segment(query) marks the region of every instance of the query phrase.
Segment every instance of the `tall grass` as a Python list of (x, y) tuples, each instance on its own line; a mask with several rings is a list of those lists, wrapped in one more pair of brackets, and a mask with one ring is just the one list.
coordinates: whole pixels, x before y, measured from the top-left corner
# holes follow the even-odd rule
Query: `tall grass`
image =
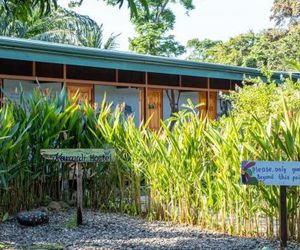
[[(240, 181), (240, 164), (242, 160), (268, 160), (299, 161), (300, 149), (300, 86), (289, 81), (280, 87), (260, 85), (250, 86), (230, 96), (234, 103), (234, 109), (231, 115), (216, 121), (200, 118), (198, 108), (190, 103), (185, 109), (163, 122), (159, 133), (149, 130), (146, 123), (137, 128), (132, 117), (124, 118), (122, 105), (113, 110), (103, 102), (98, 113), (89, 104), (77, 105), (75, 100), (68, 100), (64, 91), (53, 99), (37, 91), (28, 99), (21, 98), (20, 103), (6, 102), (0, 111), (0, 153), (0, 194), (1, 212), (12, 212), (40, 205), (47, 196), (57, 200), (62, 196), (60, 186), (69, 166), (63, 166), (43, 160), (38, 153), (41, 148), (79, 147), (84, 148), (113, 147), (116, 151), (116, 160), (113, 164), (86, 165), (84, 174), (85, 206), (92, 207), (138, 215), (145, 215), (151, 219), (159, 219), (195, 225), (236, 235), (266, 235), (275, 238), (278, 234), (278, 187), (256, 186), (241, 186)], [(288, 213), (290, 237), (300, 240), (300, 230), (299, 187), (288, 188)], [(265, 101), (251, 109), (247, 107), (262, 95)], [(142, 204), (141, 197), (146, 198), (146, 204)], [(170, 124), (174, 124), (171, 132)]]

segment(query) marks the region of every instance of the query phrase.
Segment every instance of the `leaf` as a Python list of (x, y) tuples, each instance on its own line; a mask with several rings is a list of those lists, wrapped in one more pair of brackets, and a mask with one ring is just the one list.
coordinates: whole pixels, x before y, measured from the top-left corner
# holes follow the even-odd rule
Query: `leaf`
[(9, 218), (9, 213), (7, 212), (3, 215), (2, 220), (2, 222), (4, 222), (8, 220)]

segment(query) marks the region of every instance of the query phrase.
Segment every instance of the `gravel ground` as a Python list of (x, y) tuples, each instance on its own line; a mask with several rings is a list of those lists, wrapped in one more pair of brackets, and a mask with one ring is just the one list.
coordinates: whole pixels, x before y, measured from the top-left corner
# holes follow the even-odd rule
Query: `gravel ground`
[[(138, 219), (123, 215), (110, 213), (102, 213), (91, 211), (84, 211), (84, 225), (77, 227), (75, 225), (75, 210), (66, 212), (50, 213), (50, 220), (49, 224), (33, 227), (20, 226), (15, 219), (0, 224), (0, 249), (102, 249), (227, 249), (245, 250), (248, 249), (262, 249), (266, 250), (275, 249), (279, 249), (279, 242), (258, 238), (251, 238), (233, 237), (217, 233), (205, 231), (195, 227), (188, 227), (160, 222), (148, 222), (142, 219)], [(300, 249), (300, 245), (290, 244), (291, 246), (287, 249)]]

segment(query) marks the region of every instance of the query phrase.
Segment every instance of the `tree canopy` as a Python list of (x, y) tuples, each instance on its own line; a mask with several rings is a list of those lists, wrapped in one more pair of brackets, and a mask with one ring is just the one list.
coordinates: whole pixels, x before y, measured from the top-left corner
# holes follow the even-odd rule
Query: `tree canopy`
[[(58, 3), (57, 5), (58, 0), (2, 0), (0, 3), (0, 15), (3, 16), (3, 14), (12, 18), (21, 20), (25, 20), (33, 14), (33, 11), (38, 11), (41, 17), (49, 14), (57, 9)], [(136, 4), (140, 5), (147, 13), (148, 9), (148, 0), (115, 0), (115, 5), (119, 6), (120, 9), (126, 1), (133, 17), (137, 14), (137, 9)], [(70, 0), (69, 4), (74, 6), (75, 5), (81, 5), (83, 2), (88, 0)], [(111, 0), (102, 0), (108, 2)]]
[(286, 62), (292, 60), (300, 61), (300, 52), (299, 48), (300, 40), (300, 24), (287, 30), (275, 28), (265, 30), (257, 34), (250, 32), (236, 36), (224, 42), (220, 41), (203, 40), (195, 39), (189, 41), (187, 47), (191, 50), (188, 58), (192, 60), (233, 65), (251, 67), (260, 67), (264, 66), (274, 70), (288, 70), (291, 66)]
[(291, 65), (286, 62), (293, 60), (300, 61), (300, 52), (299, 48), (300, 40), (300, 0), (274, 0), (272, 11), (271, 19), (275, 21), (276, 26), (273, 28), (267, 29), (257, 33), (250, 31), (232, 38), (227, 41), (200, 40), (196, 38), (189, 41), (188, 40), (187, 47), (189, 51), (188, 59), (207, 62), (227, 64), (251, 67), (261, 67), (263, 66), (275, 70), (289, 70)]
[(52, 11), (47, 15), (41, 17), (39, 8), (33, 9), (32, 15), (28, 17), (24, 21), (18, 20), (13, 21), (8, 18), (0, 18), (0, 35), (14, 37), (27, 38), (52, 42), (71, 44), (73, 45), (82, 46), (111, 49), (116, 46), (116, 39), (117, 35), (112, 34), (105, 42), (103, 39), (103, 25), (99, 25), (93, 20), (87, 16), (81, 15), (73, 11), (67, 10), (58, 6), (56, 10)]
[[(172, 28), (173, 30), (176, 18), (173, 12), (170, 7), (170, 4), (180, 4), (188, 11), (194, 8), (192, 0), (148, 0), (148, 11), (145, 11), (141, 5), (137, 5), (137, 10), (138, 14), (132, 18), (132, 23), (134, 24), (137, 35), (129, 40), (130, 42), (129, 49), (141, 53), (154, 55), (173, 56), (177, 56), (183, 54), (185, 50), (184, 46), (178, 43), (175, 39), (174, 35), (171, 34)], [(116, 0), (109, 0), (112, 1), (118, 1)]]
[(282, 25), (286, 24), (293, 25), (299, 23), (300, 19), (300, 0), (274, 0), (274, 3), (272, 8), (272, 12), (271, 19), (275, 21), (277, 26), (278, 25)]

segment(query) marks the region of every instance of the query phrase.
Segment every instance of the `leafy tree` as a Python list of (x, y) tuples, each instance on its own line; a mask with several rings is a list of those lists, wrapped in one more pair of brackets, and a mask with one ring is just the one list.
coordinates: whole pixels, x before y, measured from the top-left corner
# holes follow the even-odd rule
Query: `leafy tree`
[(275, 21), (277, 25), (281, 25), (288, 24), (293, 25), (299, 23), (300, 19), (300, 0), (274, 0), (274, 3), (272, 7), (272, 12), (271, 19)]
[(300, 39), (300, 0), (274, 0), (272, 11), (271, 19), (275, 20), (277, 27), (264, 30), (256, 34), (252, 32), (245, 33), (232, 38), (227, 41), (212, 41), (207, 39), (202, 41), (198, 39), (193, 39), (187, 42), (187, 46), (191, 51), (188, 57), (191, 60), (226, 64), (251, 67), (267, 67), (274, 70), (288, 70), (292, 67), (286, 62), (293, 60), (300, 61), (300, 53), (299, 49)]
[[(198, 39), (194, 39), (188, 42), (188, 47), (192, 50), (188, 58), (192, 60), (199, 61), (218, 63), (233, 65), (251, 67), (255, 68), (264, 66), (273, 70), (287, 70), (291, 69), (291, 65), (286, 62), (292, 60), (300, 61), (300, 53), (299, 49), (300, 39), (300, 24), (294, 25), (287, 29), (274, 28), (265, 30), (257, 34), (250, 32), (239, 35), (224, 42), (216, 41), (214, 45), (213, 41), (207, 45), (206, 41), (199, 41)], [(204, 49), (200, 45), (204, 45)]]
[(187, 48), (190, 49), (188, 48), (192, 49), (190, 56), (189, 54), (189, 58), (190, 60), (199, 61), (209, 61), (214, 59), (212, 58), (211, 57), (210, 52), (211, 51), (209, 50), (217, 45), (222, 43), (222, 41), (216, 41), (209, 39), (205, 39), (201, 41), (200, 40), (195, 38), (196, 39), (189, 40), (187, 44)]
[[(0, 0), (0, 16), (7, 16), (19, 20), (25, 20), (32, 15), (34, 11), (38, 10), (40, 16), (45, 16), (56, 10), (58, 6), (57, 3), (58, 0)], [(136, 3), (143, 7), (146, 13), (148, 9), (147, 0), (115, 0), (116, 4), (121, 8), (125, 1), (127, 2), (131, 12), (132, 16), (137, 14)], [(70, 5), (81, 5), (84, 0), (70, 0)], [(103, 0), (106, 1), (108, 0)]]
[[(178, 3), (184, 6), (187, 11), (192, 10), (194, 7), (191, 0), (148, 0), (148, 4), (149, 12), (147, 12), (139, 5), (137, 5), (137, 10), (138, 16), (133, 17), (132, 21), (135, 26), (137, 36), (131, 39), (130, 40), (130, 49), (137, 52), (142, 53), (154, 55), (175, 56), (181, 55), (185, 52), (185, 48), (176, 41), (174, 36), (168, 33), (174, 28), (174, 26), (176, 19), (175, 15), (169, 7), (171, 3), (172, 4)], [(111, 2), (115, 2), (117, 0), (110, 0)]]
[(81, 15), (73, 11), (70, 11), (60, 7), (57, 8), (57, 9), (46, 16), (40, 17), (39, 8), (32, 12), (32, 16), (28, 17), (26, 21), (16, 20), (13, 21), (6, 18), (0, 18), (0, 35), (41, 40), (52, 42), (64, 43), (82, 46), (111, 49), (116, 46), (116, 39), (118, 35), (111, 34), (107, 41), (103, 41), (103, 26), (98, 24), (93, 20), (87, 16)]

